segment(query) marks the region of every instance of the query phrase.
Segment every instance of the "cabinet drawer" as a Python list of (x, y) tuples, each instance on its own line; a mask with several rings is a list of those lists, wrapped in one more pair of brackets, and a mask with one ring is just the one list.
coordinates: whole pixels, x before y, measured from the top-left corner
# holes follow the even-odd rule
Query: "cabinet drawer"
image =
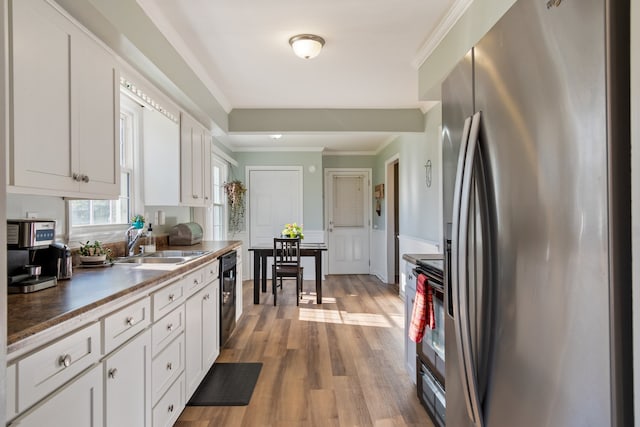
[(6, 401), (7, 411), (7, 420), (11, 420), (13, 418), (17, 415), (16, 393), (17, 393), (16, 387), (17, 383), (16, 374), (16, 364), (12, 364), (7, 367), (6, 387), (7, 397)]
[(179, 379), (174, 383), (153, 409), (152, 419), (153, 421), (153, 427), (172, 427), (182, 411), (185, 404), (184, 389), (184, 375), (181, 375)]
[(183, 278), (171, 284), (156, 292), (152, 295), (153, 313), (153, 320), (154, 322), (158, 320), (178, 306), (181, 305), (184, 300), (185, 294), (184, 285), (185, 283)]
[(100, 323), (95, 323), (66, 337), (17, 362), (18, 374), (18, 407), (21, 412), (74, 377), (100, 359)]
[(55, 392), (11, 423), (11, 427), (97, 427), (103, 425), (103, 387), (101, 366), (96, 366)]
[(186, 297), (190, 296), (204, 286), (205, 282), (205, 268), (201, 268), (197, 270), (188, 274), (183, 278), (185, 289), (185, 293)]
[(219, 276), (219, 262), (220, 261), (216, 260), (209, 264), (208, 264), (204, 267), (205, 273), (205, 282), (208, 283), (212, 282), (215, 279)]
[(168, 389), (178, 376), (182, 374), (184, 370), (184, 334), (182, 334), (159, 354), (152, 362), (152, 401), (156, 402)]
[(103, 354), (107, 354), (112, 351), (144, 329), (150, 324), (150, 299), (147, 297), (116, 312), (103, 319)]
[(152, 328), (152, 353), (154, 357), (176, 337), (184, 330), (185, 316), (185, 309), (183, 304), (165, 317), (154, 324)]

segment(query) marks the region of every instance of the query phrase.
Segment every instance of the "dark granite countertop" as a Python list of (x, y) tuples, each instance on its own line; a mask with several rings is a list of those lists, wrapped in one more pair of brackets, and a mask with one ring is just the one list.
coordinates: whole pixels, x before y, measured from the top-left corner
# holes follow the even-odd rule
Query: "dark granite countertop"
[(145, 295), (144, 291), (169, 279), (179, 276), (196, 267), (209, 262), (230, 250), (242, 245), (240, 241), (211, 241), (192, 246), (174, 246), (161, 249), (180, 250), (204, 250), (210, 253), (183, 264), (116, 264), (102, 268), (74, 268), (72, 279), (58, 281), (58, 286), (28, 294), (8, 294), (7, 336), (8, 353), (21, 347), (20, 342), (34, 335), (130, 294)]

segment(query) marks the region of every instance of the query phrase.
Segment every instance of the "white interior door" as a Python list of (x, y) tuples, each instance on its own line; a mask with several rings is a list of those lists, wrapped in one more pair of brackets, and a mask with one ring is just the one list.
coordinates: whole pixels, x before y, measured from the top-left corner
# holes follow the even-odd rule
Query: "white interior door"
[(274, 237), (279, 236), (285, 224), (296, 222), (301, 225), (303, 217), (302, 200), (303, 195), (302, 184), (302, 168), (296, 168), (249, 169), (249, 186), (250, 232), (250, 246), (272, 246)]
[(328, 274), (368, 274), (370, 270), (370, 196), (371, 192), (370, 177), (370, 170), (330, 170), (326, 173), (328, 240)]

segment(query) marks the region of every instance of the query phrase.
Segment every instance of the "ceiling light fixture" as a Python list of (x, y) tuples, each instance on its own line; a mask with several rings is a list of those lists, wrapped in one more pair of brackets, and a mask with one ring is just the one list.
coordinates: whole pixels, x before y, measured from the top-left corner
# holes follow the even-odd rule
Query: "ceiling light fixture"
[(281, 134), (274, 134), (270, 135), (271, 140), (272, 139), (277, 140), (281, 139), (283, 135)]
[(290, 38), (289, 43), (297, 56), (304, 59), (310, 59), (316, 57), (320, 52), (326, 41), (321, 37), (311, 34), (300, 34)]

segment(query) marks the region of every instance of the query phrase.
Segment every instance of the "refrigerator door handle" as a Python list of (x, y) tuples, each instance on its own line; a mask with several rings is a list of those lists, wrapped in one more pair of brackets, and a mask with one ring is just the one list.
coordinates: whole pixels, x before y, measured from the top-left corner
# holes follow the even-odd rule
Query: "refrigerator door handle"
[(460, 353), (463, 367), (462, 378), (466, 379), (467, 400), (467, 406), (469, 417), (476, 427), (483, 427), (483, 418), (480, 405), (477, 368), (474, 362), (469, 311), (469, 298), (468, 294), (469, 286), (467, 250), (468, 252), (468, 231), (470, 202), (472, 195), (472, 178), (478, 143), (481, 116), (481, 112), (476, 112), (473, 117), (469, 134), (469, 139), (466, 151), (465, 168), (462, 179), (462, 185), (459, 224), (459, 238), (457, 267), (458, 271), (458, 294), (459, 314), (457, 319), (460, 335), (458, 339), (461, 349)]
[(466, 118), (463, 129), (459, 151), (453, 197), (452, 239), (451, 242), (451, 277), (452, 291), (450, 297), (453, 303), (453, 315), (455, 330), (456, 345), (458, 354), (459, 370), (460, 376), (463, 383), (462, 388), (469, 418), (475, 421), (473, 409), (471, 405), (470, 391), (468, 382), (465, 354), (463, 350), (462, 331), (461, 321), (462, 315), (460, 308), (460, 299), (459, 295), (460, 291), (459, 268), (460, 238), (460, 215), (463, 179), (466, 172), (472, 170), (465, 167), (465, 162), (469, 139), (469, 133), (471, 128), (472, 116)]

